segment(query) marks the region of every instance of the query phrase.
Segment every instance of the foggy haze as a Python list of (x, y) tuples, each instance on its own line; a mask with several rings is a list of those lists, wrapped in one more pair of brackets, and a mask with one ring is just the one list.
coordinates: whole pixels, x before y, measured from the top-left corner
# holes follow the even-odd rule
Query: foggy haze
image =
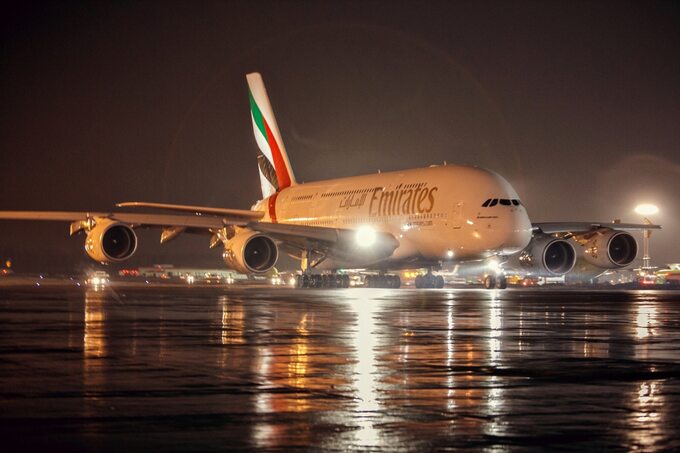
[[(120, 201), (150, 201), (248, 209), (261, 195), (244, 74), (257, 70), (263, 75), (297, 180), (306, 181), (447, 163), (465, 163), (492, 169), (507, 178), (519, 193), (533, 221), (642, 221), (632, 210), (637, 203), (654, 202), (661, 210), (652, 220), (664, 226), (651, 237), (652, 263), (680, 262), (680, 247), (677, 242), (680, 183), (680, 5), (676, 2), (357, 2), (178, 2), (34, 4), (20, 1), (5, 7), (0, 23), (2, 62), (0, 73), (0, 210), (111, 210)], [(16, 270), (77, 269), (94, 265), (83, 251), (83, 237), (69, 239), (67, 223), (0, 222), (0, 258), (13, 257)], [(158, 245), (159, 230), (141, 231), (138, 252), (124, 267), (168, 262), (184, 266), (222, 266), (219, 250), (208, 250), (208, 237), (185, 235), (163, 247)]]

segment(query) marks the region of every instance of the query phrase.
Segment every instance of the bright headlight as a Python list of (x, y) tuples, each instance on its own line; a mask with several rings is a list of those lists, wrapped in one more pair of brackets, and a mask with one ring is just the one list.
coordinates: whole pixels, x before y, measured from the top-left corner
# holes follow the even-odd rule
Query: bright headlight
[(355, 238), (358, 245), (362, 247), (370, 247), (374, 245), (376, 241), (376, 232), (372, 227), (368, 226), (361, 226), (356, 232)]
[(487, 264), (487, 269), (490, 271), (494, 272), (498, 272), (501, 270), (501, 266), (499, 261), (497, 257), (493, 257), (488, 259)]

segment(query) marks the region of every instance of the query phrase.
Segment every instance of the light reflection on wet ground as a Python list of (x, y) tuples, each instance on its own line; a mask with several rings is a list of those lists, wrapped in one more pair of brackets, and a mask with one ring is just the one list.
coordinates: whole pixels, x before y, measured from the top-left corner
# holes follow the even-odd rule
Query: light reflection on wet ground
[(583, 292), (448, 290), (307, 290), (160, 288), (97, 291), (66, 288), (43, 289), (4, 289), (0, 289), (0, 430), (5, 443), (26, 449), (43, 447), (109, 450), (150, 448), (168, 450), (312, 448), (378, 450), (459, 449), (608, 448), (645, 451), (680, 448), (680, 293), (664, 292)]

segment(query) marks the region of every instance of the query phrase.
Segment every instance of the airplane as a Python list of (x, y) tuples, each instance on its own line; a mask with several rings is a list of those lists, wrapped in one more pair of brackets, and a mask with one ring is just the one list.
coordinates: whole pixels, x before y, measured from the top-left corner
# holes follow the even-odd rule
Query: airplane
[(133, 256), (139, 243), (134, 229), (142, 227), (160, 228), (160, 241), (163, 245), (184, 233), (204, 234), (210, 237), (209, 248), (223, 248), (222, 257), (227, 267), (242, 273), (265, 273), (274, 267), (282, 252), (300, 261), (301, 272), (297, 277), (297, 287), (349, 287), (349, 276), (338, 269), (360, 269), (367, 273), (366, 286), (399, 288), (399, 276), (387, 272), (400, 269), (427, 268), (428, 272), (415, 280), (417, 288), (442, 288), (444, 279), (431, 271), (451, 263), (487, 260), (496, 267), (483, 278), (485, 288), (505, 288), (507, 283), (503, 266), (513, 266), (525, 272), (564, 275), (571, 271), (579, 258), (598, 272), (628, 266), (637, 256), (637, 243), (628, 229), (657, 229), (661, 226), (596, 222), (532, 223), (519, 196), (508, 181), (495, 172), (477, 167), (448, 164), (304, 183), (296, 181), (261, 74), (246, 74), (252, 124), (257, 146), (257, 161), (263, 198), (247, 210), (134, 201), (119, 203), (117, 207), (161, 210), (165, 213), (137, 212), (0, 211), (0, 219), (60, 221), (70, 222), (70, 234), (85, 233), (85, 253), (100, 263), (119, 263)]

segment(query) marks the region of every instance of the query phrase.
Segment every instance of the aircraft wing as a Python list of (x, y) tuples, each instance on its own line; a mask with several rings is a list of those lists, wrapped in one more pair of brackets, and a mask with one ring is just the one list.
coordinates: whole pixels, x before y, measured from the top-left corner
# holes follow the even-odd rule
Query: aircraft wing
[(582, 233), (596, 230), (602, 228), (606, 228), (616, 230), (634, 230), (657, 229), (661, 229), (661, 225), (649, 224), (617, 223), (608, 222), (545, 222), (541, 223), (533, 223), (532, 226), (535, 232), (548, 234), (561, 233)]
[(62, 221), (71, 222), (71, 235), (89, 226), (87, 222), (103, 219), (124, 223), (134, 228), (147, 227), (157, 227), (170, 230), (167, 238), (162, 237), (161, 242), (166, 242), (183, 232), (202, 233), (210, 234), (227, 226), (241, 227), (269, 235), (274, 239), (299, 250), (310, 250), (326, 255), (346, 259), (359, 256), (369, 260), (379, 260), (389, 257), (399, 245), (398, 239), (388, 233), (376, 232), (370, 247), (364, 247), (356, 241), (356, 230), (288, 224), (277, 224), (258, 221), (263, 216), (262, 212), (152, 203), (120, 203), (127, 206), (140, 206), (181, 211), (193, 212), (193, 215), (141, 213), (49, 211), (0, 211), (0, 219), (12, 220)]
[(91, 219), (104, 218), (125, 223), (135, 227), (144, 226), (172, 226), (188, 228), (202, 228), (209, 229), (220, 228), (226, 225), (244, 225), (248, 223), (242, 219), (234, 219), (226, 217), (187, 215), (121, 213), (46, 211), (0, 211), (0, 219), (11, 220), (67, 221), (73, 222)]
[[(322, 254), (347, 259), (353, 257), (358, 254), (363, 256), (370, 255), (370, 259), (381, 259), (389, 257), (399, 245), (397, 239), (389, 233), (375, 232), (375, 242), (369, 249), (358, 246), (356, 239), (356, 230), (289, 224), (282, 224), (258, 221), (263, 217), (263, 212), (194, 206), (144, 202), (124, 202), (116, 205), (120, 207), (139, 207), (161, 209), (166, 210), (191, 212), (198, 215), (222, 216), (225, 223), (219, 227), (229, 224), (246, 227), (252, 230), (266, 234), (279, 241), (291, 247), (301, 250), (312, 250)], [(174, 226), (185, 226), (183, 225), (167, 224)]]
[(169, 204), (149, 202), (123, 202), (115, 205), (118, 207), (138, 207), (160, 209), (165, 210), (190, 212), (198, 215), (207, 214), (224, 216), (231, 219), (256, 220), (260, 220), (265, 214), (259, 211), (205, 207), (201, 206), (183, 205)]

